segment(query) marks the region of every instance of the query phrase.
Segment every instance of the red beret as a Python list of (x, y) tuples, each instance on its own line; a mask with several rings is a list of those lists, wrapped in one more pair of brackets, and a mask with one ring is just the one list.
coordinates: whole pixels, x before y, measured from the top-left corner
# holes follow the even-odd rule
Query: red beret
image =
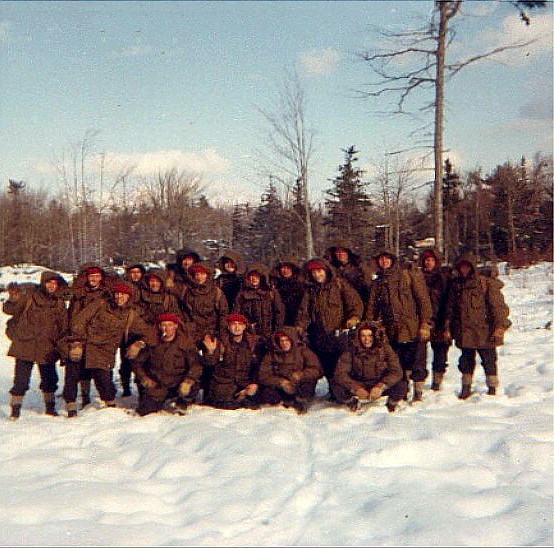
[(320, 261), (316, 260), (312, 260), (314, 261), (310, 261), (307, 266), (308, 270), (323, 269), (325, 269), (326, 268), (324, 263)]
[(98, 267), (94, 266), (92, 266), (86, 269), (86, 275), (95, 273), (102, 274), (103, 274), (102, 269)]
[(243, 323), (241, 324), (247, 325), (248, 323), (248, 319), (244, 315), (236, 313), (232, 313), (227, 316), (227, 323), (236, 322)]
[(209, 269), (204, 265), (200, 263), (195, 263), (189, 267), (188, 271), (191, 275), (195, 273), (195, 272), (199, 272), (201, 271), (207, 273), (205, 274), (209, 274)]
[(171, 313), (163, 313), (159, 315), (158, 316), (158, 323), (160, 323), (164, 321), (170, 321), (178, 325), (181, 323), (181, 320), (177, 314)]
[(113, 292), (115, 293), (119, 293), (128, 294), (126, 295), (132, 296), (133, 292), (133, 288), (128, 284), (124, 282), (118, 282), (113, 285)]

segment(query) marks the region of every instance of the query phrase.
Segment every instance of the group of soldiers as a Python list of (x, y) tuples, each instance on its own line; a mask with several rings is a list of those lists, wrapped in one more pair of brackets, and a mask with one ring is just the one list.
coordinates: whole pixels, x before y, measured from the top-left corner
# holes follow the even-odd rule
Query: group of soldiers
[(105, 406), (114, 407), (117, 390), (112, 376), (119, 350), (122, 397), (131, 396), (133, 376), (138, 394), (137, 415), (161, 411), (181, 413), (193, 402), (224, 409), (257, 408), (263, 405), (284, 405), (304, 414), (313, 400), (318, 379), (325, 377), (329, 385), (329, 399), (354, 411), (366, 402), (378, 402), (385, 395), (388, 411), (394, 411), (402, 400), (421, 401), (428, 372), (427, 349), (429, 341), (433, 352), (431, 390), (440, 390), (452, 341), (462, 350), (458, 366), (462, 376), (460, 399), (470, 397), (477, 352), (485, 372), (488, 394), (495, 395), (498, 383), (496, 346), (502, 344), (505, 330), (511, 325), (497, 275), (478, 267), (472, 254), (461, 255), (452, 266), (443, 266), (439, 253), (433, 249), (424, 250), (415, 263), (402, 264), (392, 252), (382, 251), (364, 261), (347, 242), (339, 242), (327, 249), (324, 256), (301, 262), (292, 256), (279, 259), (271, 270), (264, 264), (243, 265), (239, 255), (228, 249), (213, 268), (192, 249), (181, 249), (165, 268), (146, 268), (140, 263), (128, 265), (122, 278), (95, 263), (84, 265), (70, 286), (56, 272), (44, 271), (39, 285), (25, 286), (10, 283), (3, 311), (10, 316), (5, 330), (12, 342), (7, 355), (15, 358), (14, 382), (11, 391), (11, 418), (18, 419), (34, 363), (38, 364), (46, 414), (56, 415), (55, 396), (58, 384), (57, 361), (65, 370), (63, 393), (68, 417), (77, 416), (79, 389), (83, 408), (90, 403), (91, 380)]

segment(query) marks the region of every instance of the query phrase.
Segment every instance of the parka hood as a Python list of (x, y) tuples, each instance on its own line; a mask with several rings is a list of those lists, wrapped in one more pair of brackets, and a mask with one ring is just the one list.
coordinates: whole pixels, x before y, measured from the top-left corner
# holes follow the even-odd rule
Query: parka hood
[(129, 274), (131, 269), (138, 268), (142, 273), (143, 277), (144, 277), (146, 273), (146, 269), (144, 265), (140, 263), (133, 263), (125, 267), (125, 276), (127, 279), (131, 279), (130, 278)]
[(261, 263), (253, 263), (245, 269), (244, 278), (244, 287), (252, 289), (248, 282), (248, 277), (250, 273), (254, 272), (258, 272), (260, 275), (260, 288), (269, 289), (269, 269), (265, 264)]
[(158, 278), (162, 283), (162, 290), (166, 289), (166, 284), (168, 277), (168, 273), (165, 269), (157, 268), (150, 268), (146, 273), (144, 277), (145, 283), (148, 288), (148, 281), (149, 277), (153, 276)]
[(440, 268), (442, 261), (442, 256), (440, 252), (437, 248), (427, 248), (422, 251), (419, 256), (419, 265), (421, 269), (424, 269), (424, 264), (426, 257), (430, 255), (435, 258), (436, 266), (435, 268)]
[(369, 321), (364, 321), (359, 323), (356, 330), (356, 334), (354, 342), (355, 345), (362, 350), (368, 350), (361, 345), (360, 338), (360, 332), (365, 329), (369, 329), (372, 331), (374, 339), (373, 345), (369, 348), (374, 348), (382, 345), (386, 338), (385, 330), (381, 324), (377, 322)]
[(395, 270), (398, 266), (398, 257), (392, 252), (388, 250), (384, 249), (376, 253), (373, 257), (374, 262), (376, 267), (379, 272), (383, 272), (384, 271), (379, 265), (378, 261), (379, 257), (384, 256), (388, 256), (392, 260), (392, 264), (388, 271)]
[(357, 266), (361, 259), (360, 255), (353, 251), (353, 246), (349, 240), (341, 239), (343, 240), (337, 240), (333, 245), (328, 247), (325, 252), (323, 256), (326, 259), (333, 265), (341, 265), (335, 258), (335, 252), (338, 248), (346, 250), (348, 254), (349, 258), (349, 262)]
[(319, 257), (315, 257), (310, 259), (304, 263), (304, 270), (306, 278), (309, 284), (314, 285), (319, 285), (313, 278), (311, 274), (310, 265), (311, 263), (316, 262), (321, 263), (325, 267), (327, 274), (327, 278), (325, 283), (329, 283), (333, 279), (335, 278), (335, 272), (333, 266), (325, 258)]
[(279, 344), (278, 339), (278, 335), (285, 335), (292, 341), (292, 345), (291, 350), (299, 344), (298, 335), (296, 328), (289, 326), (283, 326), (276, 329), (276, 332), (272, 336), (272, 344), (276, 351), (282, 350)]
[(182, 263), (183, 258), (184, 258), (189, 255), (194, 257), (195, 262), (197, 262), (201, 261), (201, 258), (199, 254), (194, 249), (188, 248), (181, 248), (183, 249), (179, 249), (176, 253), (176, 257), (175, 261), (180, 268)]
[(477, 272), (477, 266), (478, 260), (476, 256), (472, 253), (465, 253), (460, 256), (456, 259), (454, 263), (454, 267), (459, 274), (459, 268), (460, 264), (464, 262), (468, 263), (472, 267), (472, 271), (469, 277), (475, 276)]
[(216, 264), (217, 268), (224, 274), (228, 273), (224, 268), (224, 263), (228, 259), (232, 260), (236, 264), (236, 269), (235, 273), (239, 275), (244, 267), (242, 257), (239, 253), (233, 250), (227, 250), (221, 255)]

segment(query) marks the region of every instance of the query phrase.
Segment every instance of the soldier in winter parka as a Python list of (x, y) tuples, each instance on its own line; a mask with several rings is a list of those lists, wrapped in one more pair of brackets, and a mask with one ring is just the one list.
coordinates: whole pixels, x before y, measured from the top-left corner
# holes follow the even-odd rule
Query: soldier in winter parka
[(192, 282), (189, 272), (189, 268), (196, 263), (201, 262), (201, 257), (195, 250), (188, 248), (184, 248), (177, 251), (174, 263), (168, 263), (166, 267), (168, 273), (168, 277), (166, 283), (166, 288), (178, 298), (179, 302), (181, 302), (185, 293)]
[(333, 269), (325, 259), (316, 258), (306, 262), (305, 268), (308, 285), (301, 304), (296, 326), (300, 333), (307, 331), (310, 348), (315, 352), (321, 363), (326, 377), (330, 381), (333, 376), (336, 363), (339, 357), (346, 348), (347, 338), (339, 332), (355, 327), (360, 320), (363, 312), (363, 304), (356, 290), (347, 282), (335, 274)]
[(265, 345), (259, 336), (246, 332), (248, 320), (244, 315), (232, 313), (227, 318), (227, 328), (220, 341), (205, 342), (207, 351), (203, 362), (213, 369), (207, 394), (203, 402), (215, 407), (227, 409), (236, 409), (242, 407), (256, 408), (259, 399), (258, 370), (265, 349)]
[(500, 280), (480, 275), (478, 271), (476, 258), (471, 254), (465, 254), (456, 260), (447, 312), (453, 339), (462, 352), (457, 366), (462, 374), (462, 389), (460, 397), (465, 400), (471, 393), (472, 379), (476, 361), (476, 353), (479, 353), (486, 377), (489, 395), (495, 395), (498, 383), (496, 346), (503, 344), (504, 331), (512, 325), (508, 318), (509, 309), (505, 302), (501, 291), (503, 284)]
[(134, 292), (131, 301), (136, 304), (140, 298), (141, 289), (145, 287), (145, 282), (146, 268), (140, 263), (133, 263), (125, 268), (124, 280), (130, 282), (134, 288)]
[[(87, 306), (74, 317), (71, 327), (71, 334), (74, 339), (74, 343), (82, 343), (82, 356), (86, 369), (90, 370), (101, 399), (109, 406), (115, 406), (114, 400), (116, 391), (112, 378), (112, 372), (115, 362), (115, 354), (120, 345), (128, 346), (131, 335), (138, 339), (130, 345), (129, 352), (136, 352), (147, 343), (153, 344), (152, 330), (143, 320), (134, 306), (130, 304), (133, 291), (129, 283), (125, 282), (120, 282), (113, 285), (113, 298), (109, 302), (102, 299), (94, 301)], [(67, 369), (64, 390), (64, 397), (67, 403), (68, 415), (75, 416), (76, 412), (75, 400), (77, 392), (77, 378), (68, 377)], [(77, 354), (74, 358), (82, 359)], [(130, 359), (135, 357), (129, 354)]]
[(317, 356), (303, 344), (298, 341), (296, 328), (285, 326), (278, 329), (271, 339), (271, 345), (270, 349), (261, 362), (258, 378), (261, 387), (260, 402), (275, 405), (281, 403), (292, 405), (300, 414), (307, 411), (309, 405), (315, 394), (315, 389), (318, 379), (324, 375)]
[(343, 353), (339, 359), (331, 385), (335, 398), (338, 402), (347, 404), (353, 411), (357, 408), (360, 400), (368, 400), (373, 401), (384, 395), (388, 396), (387, 406), (390, 411), (394, 411), (399, 401), (406, 398), (407, 390), (407, 382), (403, 377), (403, 372), (398, 357), (387, 341), (384, 331), (377, 323), (369, 322), (363, 322), (358, 325), (354, 341), (350, 349)]
[(171, 411), (181, 410), (194, 401), (198, 393), (202, 368), (194, 341), (191, 337), (187, 336), (182, 328), (182, 322), (179, 316), (173, 313), (162, 313), (158, 319), (159, 334), (155, 345), (144, 347), (133, 361), (134, 370), (138, 381), (143, 388), (137, 409), (138, 414), (142, 416), (165, 409)]
[(439, 390), (447, 367), (447, 356), (452, 340), (446, 315), (450, 287), (451, 267), (441, 267), (442, 257), (437, 249), (426, 249), (419, 256), (419, 266), (424, 277), (429, 294), (432, 311), (432, 328), (430, 338), (433, 354), (432, 369), (433, 373), (432, 390)]
[(223, 292), (227, 298), (229, 311), (233, 309), (234, 303), (242, 285), (242, 261), (241, 257), (238, 253), (228, 249), (219, 259), (216, 266), (220, 272), (216, 279), (216, 284)]
[(284, 325), (291, 326), (295, 326), (298, 318), (298, 313), (306, 288), (306, 284), (301, 267), (298, 261), (295, 257), (282, 257), (275, 265), (270, 274), (270, 284), (279, 294), (285, 308)]
[(369, 295), (369, 288), (376, 270), (373, 260), (369, 261), (365, 261), (357, 254), (353, 250), (349, 242), (345, 240), (338, 240), (335, 244), (327, 248), (324, 257), (334, 268), (337, 275), (343, 278), (351, 284), (360, 296), (364, 304), (367, 302)]
[(406, 378), (414, 380), (414, 400), (421, 400), (424, 382), (428, 373), (426, 363), (426, 343), (429, 339), (432, 323), (432, 312), (430, 300), (423, 276), (417, 268), (404, 268), (400, 266), (395, 255), (387, 251), (383, 251), (374, 256), (377, 267), (377, 276), (371, 284), (365, 319), (372, 321), (379, 321), (383, 324), (389, 342), (399, 357)]
[(10, 391), (11, 397), (11, 417), (15, 419), (19, 417), (22, 402), (29, 385), (33, 364), (38, 364), (41, 379), (40, 388), (42, 390), (47, 414), (56, 415), (54, 398), (58, 380), (55, 363), (59, 358), (57, 344), (67, 329), (67, 311), (60, 291), (65, 282), (57, 273), (46, 271), (41, 274), (40, 285), (22, 290), (16, 283), (8, 286), (9, 299), (3, 304), (3, 312), (13, 317), (8, 320), (5, 332), (12, 341), (7, 354), (15, 358), (14, 382)]
[(233, 311), (248, 317), (248, 331), (258, 335), (268, 340), (272, 333), (284, 323), (284, 306), (278, 291), (269, 287), (269, 272), (266, 266), (258, 263), (246, 268), (243, 286), (236, 299)]

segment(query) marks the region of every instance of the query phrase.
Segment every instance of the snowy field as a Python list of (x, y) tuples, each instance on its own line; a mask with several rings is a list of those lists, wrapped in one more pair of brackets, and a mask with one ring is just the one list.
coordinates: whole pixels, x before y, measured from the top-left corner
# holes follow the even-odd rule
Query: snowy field
[[(513, 325), (499, 351), (499, 396), (487, 397), (482, 368), (476, 368), (474, 395), (464, 402), (457, 399), (460, 377), (456, 367), (458, 351), (452, 348), (443, 391), (436, 393), (426, 390), (424, 401), (391, 415), (383, 405), (359, 415), (325, 404), (326, 382), (318, 383), (318, 400), (306, 416), (281, 408), (253, 411), (223, 411), (195, 405), (184, 418), (161, 414), (138, 419), (119, 409), (100, 409), (99, 400), (72, 419), (44, 416), (36, 370), (19, 421), (7, 420), (14, 359), (5, 356), (9, 342), (4, 335), (6, 316), (0, 313), (0, 545), (209, 546), (397, 545), (552, 546), (553, 540), (553, 341), (551, 328), (553, 291), (551, 262), (501, 275)], [(39, 281), (40, 268), (0, 269), (0, 289), (13, 279)], [(119, 401), (122, 407), (134, 407), (135, 396)]]

